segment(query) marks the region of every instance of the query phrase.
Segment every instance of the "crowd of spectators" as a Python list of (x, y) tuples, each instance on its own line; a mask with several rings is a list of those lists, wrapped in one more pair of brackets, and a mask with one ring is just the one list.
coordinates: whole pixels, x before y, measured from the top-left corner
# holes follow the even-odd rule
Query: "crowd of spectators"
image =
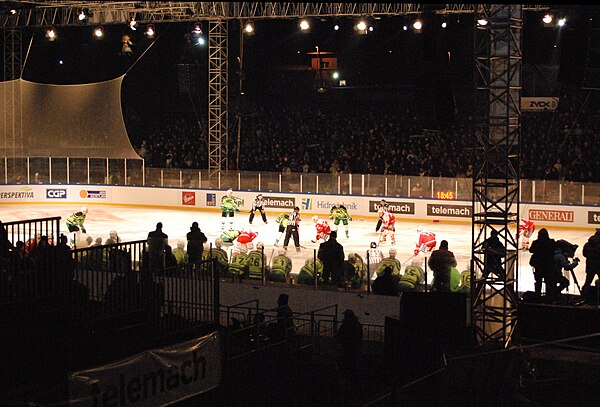
[[(437, 130), (434, 122), (417, 119), (414, 106), (384, 106), (343, 109), (330, 103), (291, 105), (273, 103), (272, 105), (261, 104), (251, 116), (243, 118), (240, 141), (239, 170), (291, 172), (390, 174), (453, 177), (471, 177), (473, 169), (472, 150), (474, 139), (468, 118), (456, 114), (452, 126)], [(523, 112), (521, 123), (521, 179), (557, 179), (585, 182), (597, 182), (600, 178), (600, 150), (592, 140), (600, 128), (600, 110), (584, 100), (564, 97), (556, 111)], [(165, 168), (206, 168), (208, 155), (206, 125), (179, 115), (176, 119), (147, 131), (135, 130), (141, 133), (132, 137), (135, 148), (146, 161), (147, 166)], [(236, 169), (238, 143), (236, 132), (230, 129), (229, 144), (229, 157), (230, 169)]]

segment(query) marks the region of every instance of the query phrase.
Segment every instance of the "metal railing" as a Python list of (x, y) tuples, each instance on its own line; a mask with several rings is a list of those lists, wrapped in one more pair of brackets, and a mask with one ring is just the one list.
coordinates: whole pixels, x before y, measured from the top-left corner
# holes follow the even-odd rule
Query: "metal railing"
[[(378, 196), (460, 200), (472, 201), (472, 179), (418, 176), (363, 174), (290, 173), (247, 171), (224, 171), (211, 175), (208, 170), (154, 168), (146, 167), (143, 160), (101, 158), (46, 157), (4, 157), (0, 162), (0, 184), (90, 184), (215, 189), (233, 189), (241, 191), (284, 192)], [(600, 205), (600, 183), (585, 183), (557, 180), (523, 180), (520, 187), (520, 202), (535, 203)]]

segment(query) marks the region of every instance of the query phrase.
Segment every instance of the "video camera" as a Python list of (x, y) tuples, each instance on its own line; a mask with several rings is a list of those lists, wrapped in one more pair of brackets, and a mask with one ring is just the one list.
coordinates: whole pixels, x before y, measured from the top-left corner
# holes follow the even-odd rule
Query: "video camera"
[[(573, 244), (563, 239), (559, 239), (561, 240), (556, 241), (557, 245), (561, 250), (566, 258), (573, 258), (578, 247), (578, 245), (577, 244)], [(575, 257), (574, 261), (579, 261), (579, 259)]]

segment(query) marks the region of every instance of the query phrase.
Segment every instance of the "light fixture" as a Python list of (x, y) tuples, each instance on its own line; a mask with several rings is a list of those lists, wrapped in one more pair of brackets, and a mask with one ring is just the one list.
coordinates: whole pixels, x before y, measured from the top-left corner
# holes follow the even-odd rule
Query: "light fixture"
[(542, 19), (543, 22), (545, 26), (551, 25), (553, 21), (553, 16), (550, 14), (545, 14)]
[(254, 32), (254, 23), (251, 21), (247, 21), (244, 27), (244, 32), (247, 34), (253, 34)]
[(413, 24), (413, 28), (418, 31), (420, 31), (422, 29), (423, 25), (422, 21), (419, 19), (417, 19)]
[(204, 38), (202, 37), (198, 37), (197, 41), (198, 45), (202, 45), (201, 46), (205, 45), (206, 42)]
[(339, 80), (339, 74), (338, 72), (334, 72), (333, 71), (332, 78), (337, 80), (338, 78)]
[(201, 36), (203, 32), (202, 29), (202, 24), (200, 23), (195, 23), (192, 31), (192, 35), (196, 37)]
[(366, 21), (361, 19), (358, 23), (357, 22), (356, 29), (359, 31), (365, 31), (367, 29), (367, 25)]
[(54, 41), (57, 37), (57, 30), (56, 32), (55, 28), (48, 28), (45, 34), (46, 38), (47, 38), (51, 41)]
[(95, 37), (99, 39), (103, 37), (104, 35), (103, 27), (101, 26), (99, 26), (95, 28), (93, 34), (94, 32), (94, 37)]
[(85, 11), (84, 10), (80, 10), (77, 17), (79, 21), (84, 21), (87, 17), (87, 15)]
[(486, 17), (482, 15), (480, 16), (479, 16), (477, 20), (477, 24), (480, 26), (486, 26), (488, 23), (488, 21)]
[(310, 29), (310, 24), (308, 20), (306, 19), (302, 19), (299, 24), (299, 26), (302, 31), (306, 31)]
[(563, 17), (558, 20), (558, 25), (561, 27), (565, 26), (566, 22), (566, 19)]
[(17, 14), (17, 10), (15, 9), (10, 9), (10, 13), (11, 15), (15, 15)]
[(335, 31), (339, 30), (340, 27), (339, 24), (336, 23), (334, 26), (334, 30), (337, 30)]
[(155, 29), (153, 24), (148, 24), (144, 33), (148, 38), (153, 38), (155, 35)]
[(448, 17), (444, 15), (443, 17), (442, 15), (442, 20), (441, 27), (443, 28), (447, 28), (448, 24)]
[(135, 31), (137, 28), (138, 23), (137, 22), (135, 19), (135, 17), (131, 17), (129, 23), (129, 25), (130, 29)]

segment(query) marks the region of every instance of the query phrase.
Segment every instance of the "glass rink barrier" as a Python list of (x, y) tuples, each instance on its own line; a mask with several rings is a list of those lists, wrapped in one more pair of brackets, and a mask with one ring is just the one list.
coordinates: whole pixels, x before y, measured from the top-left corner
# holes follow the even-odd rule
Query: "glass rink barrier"
[[(472, 180), (468, 178), (458, 178), (398, 175), (394, 174), (308, 173), (241, 171), (234, 170), (211, 172), (207, 170), (146, 167), (142, 159), (67, 157), (4, 157), (0, 162), (0, 184), (60, 184), (119, 185), (210, 189), (232, 189), (241, 191), (288, 192), (346, 195), (389, 196), (430, 199), (472, 200)], [(595, 205), (600, 204), (600, 184), (557, 180), (534, 180), (522, 179), (520, 187), (520, 201), (531, 203), (567, 204)], [(498, 194), (504, 193), (499, 189)]]

